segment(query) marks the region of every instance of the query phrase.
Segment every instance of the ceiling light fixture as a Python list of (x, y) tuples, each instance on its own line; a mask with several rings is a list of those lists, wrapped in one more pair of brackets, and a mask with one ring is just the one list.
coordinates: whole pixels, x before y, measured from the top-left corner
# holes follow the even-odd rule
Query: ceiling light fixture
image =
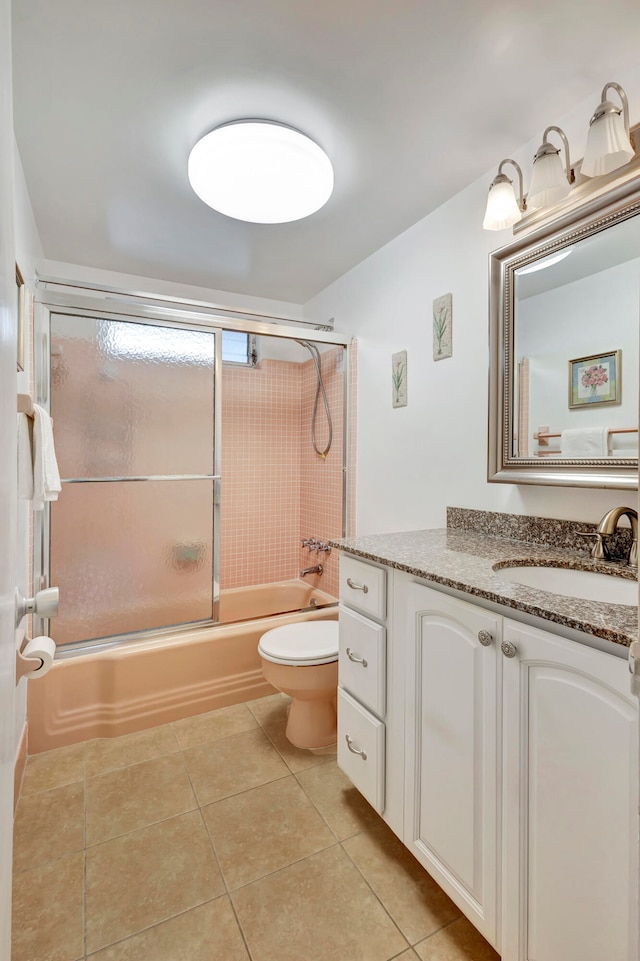
[(214, 129), (195, 144), (189, 156), (188, 175), (192, 188), (204, 203), (221, 213), (238, 220), (266, 224), (286, 223), (304, 218), (321, 208), (331, 196), (334, 182), (333, 169), (327, 154), (315, 143), (299, 131), (277, 122), (261, 120), (242, 120), (229, 123)]
[[(586, 176), (592, 177), (610, 173), (627, 163), (635, 155), (630, 140), (629, 113), (628, 100), (623, 88), (615, 82), (609, 82), (604, 86), (601, 96), (601, 101), (590, 121), (586, 149), (580, 172)], [(615, 90), (621, 99), (622, 107), (617, 106), (605, 98), (609, 89)]]
[[(506, 159), (500, 162), (497, 174), (490, 187), (483, 224), (483, 228), (489, 230), (499, 230), (515, 224), (521, 217), (526, 205), (523, 195), (523, 183), (522, 170), (516, 162), (510, 159)], [(516, 198), (512, 182), (502, 171), (505, 164), (511, 164), (516, 168), (519, 179), (519, 199)]]
[[(543, 137), (543, 142), (538, 149), (534, 158), (530, 186), (527, 198), (527, 204), (529, 208), (541, 208), (553, 205), (563, 199), (569, 194), (571, 186), (575, 178), (570, 164), (569, 145), (567, 138), (563, 130), (556, 126), (548, 126), (544, 132)], [(561, 138), (565, 151), (565, 163), (564, 168), (560, 156), (560, 149), (548, 141), (548, 136), (552, 131), (557, 133)]]

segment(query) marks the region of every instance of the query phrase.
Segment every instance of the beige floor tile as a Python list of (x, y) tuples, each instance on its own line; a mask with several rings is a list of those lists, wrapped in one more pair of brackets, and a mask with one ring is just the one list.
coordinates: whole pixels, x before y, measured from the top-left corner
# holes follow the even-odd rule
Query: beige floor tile
[(185, 761), (199, 802), (205, 804), (245, 791), (289, 774), (288, 769), (262, 730), (255, 730), (194, 747), (184, 752)]
[(21, 791), (21, 797), (44, 790), (48, 790), (84, 779), (85, 744), (77, 744), (30, 756), (27, 759)]
[(117, 944), (91, 955), (91, 961), (248, 961), (249, 957), (228, 896), (224, 896), (171, 919)]
[(84, 826), (84, 784), (80, 782), (22, 797), (19, 802), (14, 823), (14, 850), (13, 863), (15, 872), (23, 871), (52, 860), (83, 850), (85, 841)]
[(182, 756), (179, 752), (123, 768), (86, 780), (86, 794), (87, 845), (92, 845), (194, 809), (197, 804)]
[(214, 741), (257, 728), (257, 722), (245, 704), (237, 704), (208, 713), (176, 721), (173, 726), (177, 736), (180, 746), (184, 750), (205, 743)]
[(286, 719), (276, 723), (270, 723), (264, 726), (265, 733), (289, 768), (294, 774), (320, 764), (328, 763), (335, 759), (336, 754), (316, 755), (310, 751), (297, 748), (288, 740), (285, 733)]
[(232, 897), (253, 961), (388, 961), (409, 946), (340, 846), (337, 845), (234, 892)]
[(409, 942), (413, 944), (432, 934), (460, 916), (459, 909), (383, 822), (375, 828), (367, 830), (343, 842), (343, 846), (381, 901)]
[(445, 928), (415, 946), (415, 950), (422, 961), (500, 961), (500, 957), (495, 951), (466, 918), (461, 918)]
[(297, 779), (316, 807), (339, 839), (344, 839), (359, 832), (367, 826), (381, 823), (381, 819), (342, 772), (334, 761), (315, 767), (296, 775)]
[(286, 722), (291, 701), (289, 696), (279, 692), (265, 697), (246, 702), (246, 706), (254, 716), (260, 725), (265, 726)]
[(77, 853), (15, 876), (13, 890), (12, 925), (12, 961), (76, 961), (84, 956), (83, 923), (83, 898), (84, 854)]
[(132, 764), (138, 763), (178, 751), (179, 747), (172, 725), (168, 724), (159, 727), (114, 738), (102, 738), (89, 741), (86, 745), (86, 776), (93, 777)]
[(224, 886), (212, 852), (209, 839), (199, 811), (193, 811), (88, 849), (86, 853), (86, 949), (90, 953), (214, 898), (224, 892)]
[(202, 811), (211, 835), (218, 860), (228, 887), (232, 889), (244, 885), (334, 844), (335, 838), (294, 778), (290, 776), (261, 786), (245, 793), (214, 803)]
[(396, 957), (393, 961), (418, 961), (418, 956), (413, 949), (409, 949)]

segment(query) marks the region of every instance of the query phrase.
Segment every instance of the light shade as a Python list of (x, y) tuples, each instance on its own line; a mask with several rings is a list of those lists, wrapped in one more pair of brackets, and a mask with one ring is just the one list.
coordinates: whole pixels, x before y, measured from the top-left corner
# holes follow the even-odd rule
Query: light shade
[[(634, 157), (634, 152), (629, 135), (629, 112), (626, 94), (619, 84), (610, 81), (603, 89), (601, 101), (590, 122), (584, 157), (581, 168), (581, 173), (589, 177), (598, 176), (612, 172), (625, 164)], [(622, 108), (605, 99), (606, 93), (609, 88), (617, 91), (622, 101)]]
[(490, 230), (499, 230), (511, 226), (521, 218), (521, 211), (516, 198), (512, 183), (505, 175), (500, 174), (495, 179), (490, 188), (482, 228)]
[(535, 208), (545, 207), (556, 203), (566, 197), (571, 189), (567, 180), (563, 164), (557, 151), (542, 156), (535, 161), (533, 166), (530, 187), (527, 197), (528, 206)]
[(332, 165), (326, 153), (315, 143), (297, 130), (274, 122), (249, 120), (233, 122), (214, 129), (195, 144), (189, 156), (188, 175), (192, 188), (204, 203), (223, 214), (236, 219), (256, 223), (283, 223), (302, 219), (320, 209), (331, 196), (334, 181)]

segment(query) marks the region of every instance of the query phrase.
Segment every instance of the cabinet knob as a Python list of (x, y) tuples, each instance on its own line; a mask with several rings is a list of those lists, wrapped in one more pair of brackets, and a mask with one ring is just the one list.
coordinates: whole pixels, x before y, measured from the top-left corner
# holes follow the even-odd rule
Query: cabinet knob
[(493, 642), (493, 635), (489, 631), (485, 630), (480, 630), (477, 636), (479, 641), (481, 645), (486, 647), (490, 646)]
[(346, 652), (348, 659), (353, 662), (361, 664), (364, 669), (369, 665), (365, 658), (361, 658), (354, 654), (351, 649), (347, 647)]
[(346, 582), (349, 587), (354, 590), (361, 590), (364, 594), (368, 594), (368, 586), (365, 584), (359, 584), (348, 577)]
[(358, 755), (363, 759), (361, 760), (366, 760), (367, 756), (364, 750), (359, 749), (353, 746), (353, 742), (347, 733), (345, 737), (348, 748), (350, 752)]
[(515, 645), (508, 641), (503, 641), (501, 645), (501, 650), (505, 657), (511, 658), (515, 657), (517, 653), (517, 649)]

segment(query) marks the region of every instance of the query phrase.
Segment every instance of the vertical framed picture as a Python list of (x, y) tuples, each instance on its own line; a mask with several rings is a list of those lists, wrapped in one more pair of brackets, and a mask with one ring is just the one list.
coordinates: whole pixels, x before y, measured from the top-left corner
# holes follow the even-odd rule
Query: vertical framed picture
[(569, 408), (573, 409), (596, 405), (612, 405), (621, 403), (621, 350), (616, 350), (605, 354), (593, 355), (569, 361)]
[(17, 263), (15, 267), (16, 277), (17, 317), (17, 369), (19, 372), (25, 370), (25, 315), (26, 289), (23, 276)]
[(452, 357), (452, 294), (448, 293), (433, 300), (433, 360), (436, 361)]

